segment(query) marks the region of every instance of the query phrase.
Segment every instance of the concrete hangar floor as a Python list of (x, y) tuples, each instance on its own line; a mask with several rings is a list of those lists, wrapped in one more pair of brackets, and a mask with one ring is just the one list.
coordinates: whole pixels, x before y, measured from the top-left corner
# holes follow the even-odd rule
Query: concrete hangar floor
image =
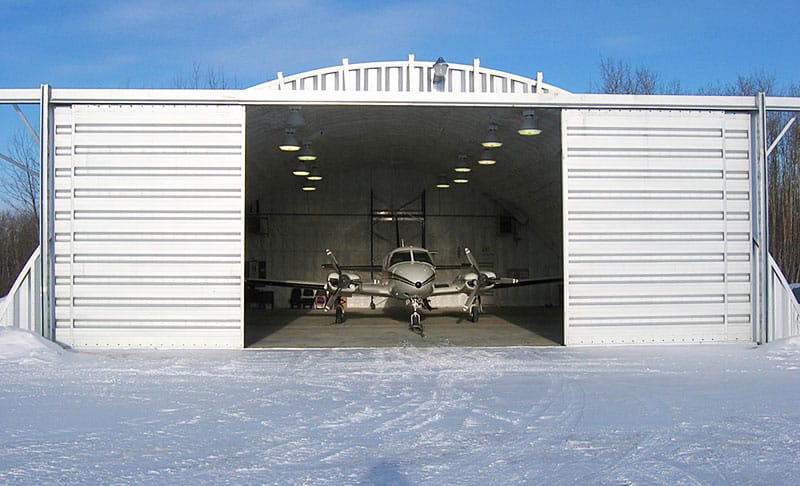
[(556, 346), (563, 342), (561, 309), (556, 307), (487, 307), (477, 323), (470, 322), (461, 308), (440, 308), (423, 314), (425, 337), (418, 336), (408, 329), (408, 309), (404, 307), (390, 307), (382, 309), (349, 309), (344, 324), (335, 324), (333, 312), (315, 309), (247, 309), (245, 346), (249, 348), (341, 348), (345, 347), (448, 346), (482, 347), (505, 346)]

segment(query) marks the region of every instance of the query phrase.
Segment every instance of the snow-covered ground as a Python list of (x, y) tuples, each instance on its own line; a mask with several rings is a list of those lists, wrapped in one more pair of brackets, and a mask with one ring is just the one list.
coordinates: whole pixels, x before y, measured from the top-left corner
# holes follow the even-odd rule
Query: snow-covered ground
[(388, 349), (301, 351), (67, 351), (25, 332), (0, 327), (0, 483), (230, 483), (303, 484), (553, 484), (800, 484), (800, 340), (789, 340), (760, 347), (750, 344), (653, 347), (482, 349), (408, 347)]

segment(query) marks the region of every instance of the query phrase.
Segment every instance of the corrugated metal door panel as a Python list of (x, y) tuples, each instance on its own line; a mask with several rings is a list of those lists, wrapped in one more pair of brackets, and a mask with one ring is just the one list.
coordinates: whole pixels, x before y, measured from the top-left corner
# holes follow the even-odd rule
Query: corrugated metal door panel
[(79, 106), (56, 110), (56, 177), (55, 228), (56, 318), (58, 339), (72, 346), (241, 348), (242, 344), (242, 309), (244, 108), (235, 106)]
[(566, 300), (566, 344), (601, 343), (723, 341), (752, 339), (750, 216), (751, 205), (749, 115), (708, 112), (683, 112), (612, 110), (565, 110), (563, 120)]

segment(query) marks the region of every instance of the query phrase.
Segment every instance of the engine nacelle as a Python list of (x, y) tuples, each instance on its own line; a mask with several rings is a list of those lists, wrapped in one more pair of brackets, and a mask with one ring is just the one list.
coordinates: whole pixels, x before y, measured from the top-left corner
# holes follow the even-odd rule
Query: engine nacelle
[(351, 273), (344, 273), (340, 274), (336, 272), (332, 272), (328, 274), (327, 281), (327, 288), (328, 292), (332, 292), (339, 288), (344, 291), (356, 291), (358, 284), (361, 280), (359, 275)]
[(495, 283), (494, 281), (497, 277), (495, 272), (488, 271), (483, 273), (479, 276), (476, 272), (469, 272), (464, 275), (463, 279), (467, 288), (473, 289), (477, 286), (479, 278), (483, 279), (481, 285), (483, 289), (490, 289), (494, 287)]

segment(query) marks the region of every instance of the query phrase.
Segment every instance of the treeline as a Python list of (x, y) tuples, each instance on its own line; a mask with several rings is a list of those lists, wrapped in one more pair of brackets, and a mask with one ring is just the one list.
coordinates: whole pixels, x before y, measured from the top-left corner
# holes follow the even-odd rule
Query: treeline
[(38, 221), (36, 215), (30, 212), (10, 211), (2, 211), (0, 215), (0, 249), (0, 297), (6, 295), (20, 271), (39, 243)]
[[(768, 160), (769, 196), (769, 224), (770, 252), (790, 282), (800, 282), (800, 119), (789, 130), (773, 151)], [(634, 67), (623, 61), (605, 58), (600, 61), (601, 83), (592, 90), (610, 94), (678, 94), (754, 96), (763, 91), (770, 96), (800, 96), (800, 84), (780, 86), (772, 76), (762, 71), (738, 77), (735, 81), (725, 84), (709, 85), (694, 92), (685, 91), (678, 80), (664, 80), (659, 74), (648, 67)], [(767, 142), (771, 145), (792, 117), (800, 114), (783, 112), (767, 112)]]

